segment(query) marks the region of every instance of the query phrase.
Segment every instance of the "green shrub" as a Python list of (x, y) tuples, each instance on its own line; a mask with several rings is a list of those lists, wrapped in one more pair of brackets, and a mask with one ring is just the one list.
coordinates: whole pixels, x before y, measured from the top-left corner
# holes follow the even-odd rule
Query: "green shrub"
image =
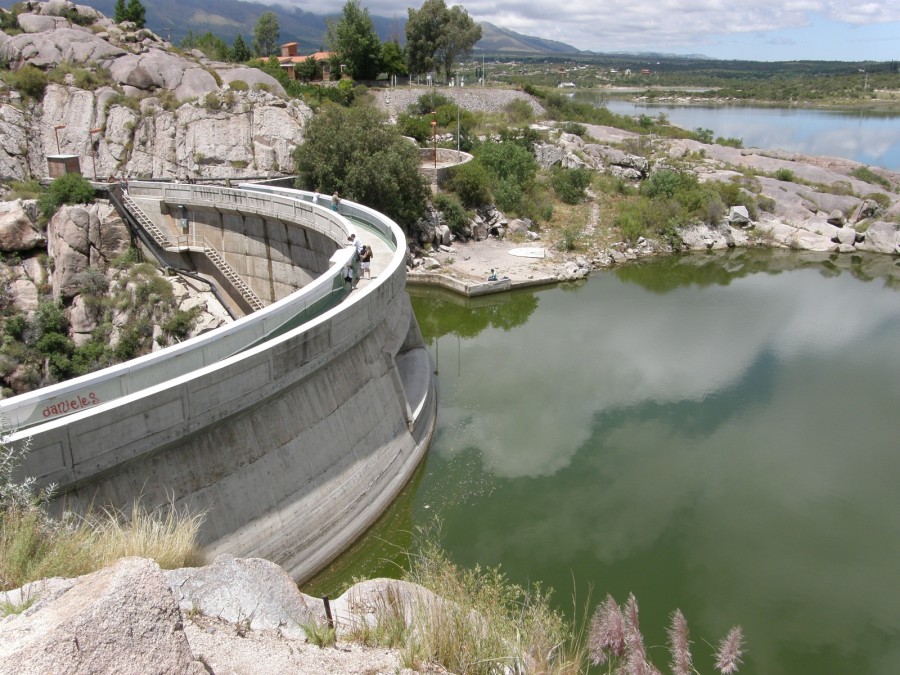
[(558, 127), (562, 132), (578, 136), (584, 138), (587, 134), (587, 127), (582, 124), (574, 122), (565, 122)]
[(468, 222), (468, 218), (462, 205), (456, 196), (443, 193), (436, 194), (433, 201), (436, 209), (441, 212), (446, 223), (454, 233), (460, 233)]
[(435, 91), (431, 91), (422, 95), (413, 103), (408, 106), (407, 111), (413, 115), (421, 115), (430, 114), (438, 108), (442, 106), (455, 106), (452, 100), (445, 96)]
[(871, 170), (869, 167), (861, 166), (853, 170), (850, 174), (854, 177), (865, 182), (880, 185), (887, 189), (891, 189), (891, 184), (889, 180)]
[(697, 127), (694, 131), (694, 136), (696, 140), (702, 143), (709, 144), (713, 144), (714, 134), (712, 130), (700, 127)]
[(398, 119), (397, 125), (402, 135), (414, 138), (419, 144), (423, 144), (431, 139), (432, 135), (432, 131), (430, 121), (423, 116), (406, 114), (401, 114)]
[(511, 123), (519, 125), (530, 122), (534, 116), (534, 112), (530, 104), (524, 99), (518, 98), (511, 101), (505, 106), (504, 110)]
[(574, 225), (570, 225), (562, 229), (562, 236), (556, 246), (559, 251), (568, 252), (576, 250), (578, 238), (581, 233), (581, 228)]
[(105, 295), (109, 287), (109, 280), (101, 270), (95, 267), (90, 267), (77, 275), (74, 280), (82, 294), (97, 296)]
[(0, 29), (9, 35), (17, 34), (21, 32), (17, 19), (19, 14), (26, 10), (21, 3), (15, 3), (8, 12), (0, 7)]
[(504, 178), (497, 181), (494, 188), (494, 196), (497, 206), (504, 211), (519, 211), (522, 205), (523, 195), (523, 190), (521, 184), (510, 178)]
[(468, 208), (474, 208), (490, 203), (492, 199), (490, 187), (490, 177), (485, 168), (476, 158), (466, 163), (455, 167), (450, 170), (450, 177), (447, 183), (447, 187), (456, 193), (463, 205)]
[(511, 180), (522, 186), (529, 184), (537, 172), (537, 163), (532, 154), (523, 146), (514, 142), (507, 141), (499, 143), (488, 142), (481, 145), (476, 149), (476, 156), (494, 180)]
[(733, 147), (738, 149), (743, 148), (743, 142), (742, 138), (732, 137), (725, 138), (723, 137), (717, 137), (716, 142), (718, 145)]
[(78, 173), (68, 173), (55, 179), (50, 185), (47, 191), (40, 196), (38, 203), (39, 210), (44, 217), (50, 218), (62, 204), (84, 204), (91, 203), (94, 198), (94, 189), (88, 180)]
[(5, 318), (4, 329), (5, 334), (15, 340), (21, 340), (28, 326), (28, 321), (26, 315), (21, 313)]
[(24, 181), (14, 181), (10, 184), (11, 194), (11, 199), (36, 199), (43, 193), (43, 188), (37, 179), (29, 179)]
[(218, 96), (217, 92), (208, 92), (204, 98), (202, 104), (204, 108), (210, 111), (217, 111), (221, 109), (222, 105), (221, 101)]
[(237, 79), (233, 80), (229, 84), (230, 90), (241, 92), (245, 92), (249, 90), (249, 86), (247, 82), (242, 80)]
[(795, 182), (795, 175), (790, 169), (782, 168), (777, 170), (774, 174), (774, 178), (780, 181), (787, 182)]
[(891, 199), (886, 195), (882, 193), (876, 192), (872, 192), (874, 193), (869, 193), (864, 196), (864, 199), (871, 200), (877, 203), (880, 207), (885, 209), (889, 207), (891, 203)]
[(5, 78), (9, 85), (27, 97), (37, 100), (42, 99), (49, 80), (46, 74), (39, 69), (29, 64), (27, 64), (15, 71), (11, 71), (6, 74)]
[(774, 213), (777, 205), (777, 201), (772, 198), (762, 195), (760, 195), (757, 200), (757, 204), (759, 209), (768, 213)]
[(178, 341), (182, 341), (188, 338), (195, 325), (199, 309), (195, 307), (190, 310), (183, 310), (179, 309), (172, 313), (172, 315), (161, 324), (163, 334), (167, 337)]
[(76, 348), (70, 359), (72, 376), (75, 377), (96, 371), (112, 364), (111, 356), (108, 343), (105, 339), (92, 339), (86, 343)]
[(591, 177), (591, 173), (586, 169), (581, 168), (571, 169), (566, 169), (559, 167), (554, 167), (551, 171), (551, 183), (558, 198), (562, 201), (568, 204), (578, 204), (584, 196), (585, 189), (590, 185)]

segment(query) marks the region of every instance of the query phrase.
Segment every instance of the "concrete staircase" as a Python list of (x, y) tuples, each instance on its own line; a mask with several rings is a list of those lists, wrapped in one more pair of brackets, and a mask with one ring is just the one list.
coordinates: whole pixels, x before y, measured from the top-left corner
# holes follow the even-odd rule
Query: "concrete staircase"
[(159, 247), (167, 251), (176, 252), (190, 251), (203, 253), (215, 266), (223, 276), (243, 298), (254, 311), (261, 309), (265, 306), (263, 302), (244, 280), (224, 258), (218, 250), (213, 247), (205, 237), (197, 237), (190, 235), (182, 235), (172, 238), (162, 231), (136, 203), (127, 193), (122, 193), (122, 200), (128, 210), (136, 220), (142, 229), (148, 234)]

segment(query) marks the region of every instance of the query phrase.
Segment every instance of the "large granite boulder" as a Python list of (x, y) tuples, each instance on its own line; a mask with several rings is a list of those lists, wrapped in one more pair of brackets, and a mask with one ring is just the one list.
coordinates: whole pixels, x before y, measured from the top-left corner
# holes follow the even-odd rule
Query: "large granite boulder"
[(870, 225), (866, 231), (864, 240), (856, 245), (859, 250), (864, 250), (883, 253), (900, 254), (900, 226), (895, 222), (879, 221)]
[(47, 673), (82, 673), (126, 675), (171, 674), (205, 675), (208, 671), (193, 655), (184, 633), (182, 617), (165, 577), (155, 562), (137, 558), (126, 558), (110, 567), (74, 580), (63, 581), (43, 592), (40, 584), (32, 584), (29, 590), (38, 596), (37, 601), (20, 614), (13, 614), (0, 621), (0, 675), (43, 675)]
[(104, 202), (90, 205), (62, 206), (48, 224), (48, 253), (54, 261), (51, 279), (54, 297), (72, 298), (79, 292), (81, 285), (80, 275), (91, 266), (104, 269), (130, 246), (130, 234), (127, 227), (112, 207)]
[(43, 247), (46, 243), (46, 238), (35, 226), (25, 208), (21, 199), (7, 202), (0, 202), (0, 252), (27, 251), (39, 247)]
[[(35, 33), (24, 33), (13, 36), (1, 35), (0, 40), (0, 58), (10, 63), (12, 67), (17, 68), (27, 62), (39, 68), (52, 68), (65, 61), (77, 64), (88, 64), (92, 62), (108, 68), (114, 58), (127, 54), (124, 50), (111, 44), (88, 29), (77, 26), (66, 26)], [(19, 19), (21, 23), (25, 15), (20, 15)]]
[(234, 81), (243, 81), (252, 88), (262, 85), (270, 91), (278, 96), (287, 96), (280, 82), (264, 71), (254, 68), (238, 65), (231, 65), (216, 63), (212, 66), (223, 82), (230, 85)]
[(286, 635), (303, 638), (302, 625), (315, 621), (323, 611), (321, 602), (315, 602), (298, 591), (296, 584), (284, 570), (274, 563), (261, 559), (239, 559), (229, 555), (219, 555), (212, 565), (199, 568), (185, 568), (164, 572), (177, 605), (185, 612), (199, 612), (206, 615), (215, 616), (235, 624), (246, 621), (249, 628), (256, 630), (276, 628)]

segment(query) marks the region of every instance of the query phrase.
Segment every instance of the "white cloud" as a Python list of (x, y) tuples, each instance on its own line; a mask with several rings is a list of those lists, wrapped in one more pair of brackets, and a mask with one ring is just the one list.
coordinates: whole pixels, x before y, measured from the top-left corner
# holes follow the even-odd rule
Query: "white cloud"
[[(728, 2), (721, 0), (661, 0), (649, 2), (614, 0), (598, 3), (593, 0), (577, 0), (567, 3), (542, 1), (524, 4), (517, 0), (472, 0), (461, 4), (473, 18), (524, 34), (565, 42), (581, 49), (597, 51), (649, 51), (700, 52), (704, 46), (724, 45), (747, 34), (806, 29), (813, 26), (816, 18), (853, 27), (900, 22), (900, 3), (884, 0), (857, 2), (850, 0), (767, 0)], [(392, 0), (375, 0), (362, 3), (373, 15), (404, 18), (409, 7), (418, 8), (422, 2), (409, 3)], [(344, 2), (315, 3), (308, 0), (281, 0), (278, 4), (320, 14), (339, 12)], [(746, 58), (763, 58), (760, 54), (749, 54)]]

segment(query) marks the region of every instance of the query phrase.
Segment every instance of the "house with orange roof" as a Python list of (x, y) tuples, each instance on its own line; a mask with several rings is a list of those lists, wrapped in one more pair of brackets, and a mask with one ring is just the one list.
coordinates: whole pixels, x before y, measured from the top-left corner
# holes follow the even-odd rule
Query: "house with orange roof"
[(292, 79), (299, 79), (297, 72), (297, 66), (309, 58), (314, 58), (319, 65), (322, 73), (322, 77), (317, 79), (326, 80), (330, 79), (330, 60), (336, 52), (321, 51), (310, 54), (300, 55), (297, 54), (298, 42), (286, 43), (281, 45), (281, 56), (278, 58), (280, 66), (285, 70)]

